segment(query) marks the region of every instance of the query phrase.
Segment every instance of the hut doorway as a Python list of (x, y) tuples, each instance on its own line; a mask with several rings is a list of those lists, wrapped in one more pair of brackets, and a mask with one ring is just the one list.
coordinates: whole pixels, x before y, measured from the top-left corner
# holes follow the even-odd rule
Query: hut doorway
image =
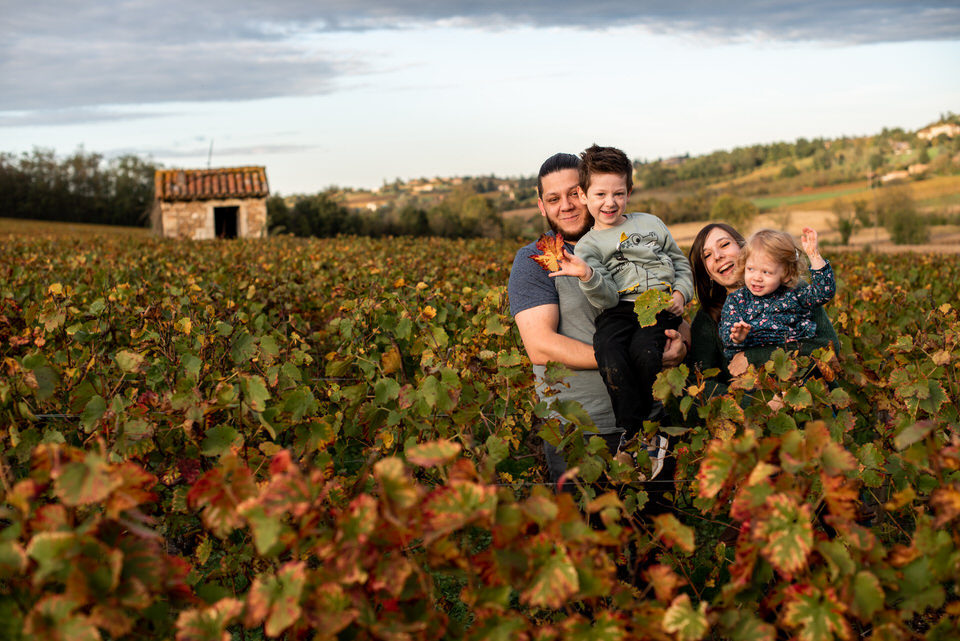
[(238, 227), (237, 223), (239, 206), (231, 206), (229, 207), (214, 207), (214, 215), (215, 237), (220, 238), (229, 238), (227, 239), (237, 238), (238, 232)]

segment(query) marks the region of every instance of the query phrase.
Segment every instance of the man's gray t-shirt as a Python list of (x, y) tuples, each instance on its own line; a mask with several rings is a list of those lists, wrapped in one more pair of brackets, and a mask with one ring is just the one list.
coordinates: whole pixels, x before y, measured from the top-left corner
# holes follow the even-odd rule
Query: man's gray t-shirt
[[(530, 243), (519, 250), (515, 257), (508, 283), (508, 292), (512, 315), (541, 305), (554, 304), (559, 306), (558, 334), (592, 345), (595, 331), (595, 320), (600, 311), (590, 305), (582, 291), (576, 278), (563, 276), (552, 278), (530, 257), (543, 253), (536, 248), (536, 243)], [(534, 364), (533, 368), (537, 381), (537, 392), (540, 398), (548, 401), (553, 398), (578, 401), (593, 420), (599, 434), (619, 432), (608, 392), (597, 370), (575, 370), (563, 381), (568, 385), (556, 385), (551, 389), (542, 378), (546, 367)], [(568, 244), (567, 248), (572, 254), (573, 246)]]

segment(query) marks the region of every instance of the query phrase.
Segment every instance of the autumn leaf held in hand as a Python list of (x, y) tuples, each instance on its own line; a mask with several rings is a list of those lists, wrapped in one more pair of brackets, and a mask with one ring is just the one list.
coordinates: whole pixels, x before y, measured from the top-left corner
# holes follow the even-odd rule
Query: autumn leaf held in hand
[(559, 262), (563, 255), (564, 247), (564, 241), (562, 235), (558, 233), (551, 237), (547, 234), (541, 235), (536, 244), (536, 248), (543, 254), (530, 257), (541, 266), (545, 270), (551, 272), (559, 270), (560, 268)]

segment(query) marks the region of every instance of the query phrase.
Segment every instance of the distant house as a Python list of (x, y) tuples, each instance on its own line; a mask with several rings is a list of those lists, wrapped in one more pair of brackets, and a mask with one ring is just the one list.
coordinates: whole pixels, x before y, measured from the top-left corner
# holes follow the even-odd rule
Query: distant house
[(939, 123), (941, 124), (932, 125), (918, 132), (917, 135), (919, 138), (932, 141), (941, 135), (945, 135), (950, 138), (960, 136), (960, 126), (952, 123)]
[(154, 233), (166, 237), (197, 239), (232, 238), (261, 238), (267, 236), (267, 219), (266, 200), (269, 190), (264, 167), (238, 167), (240, 168), (158, 170), (155, 174), (155, 199), (151, 214), (151, 223)]
[(908, 179), (910, 175), (908, 171), (904, 170), (898, 170), (887, 173), (880, 178), (881, 183), (890, 183), (895, 182), (904, 181)]
[(909, 153), (913, 150), (911, 146), (908, 142), (902, 141), (893, 142), (892, 147), (893, 153), (899, 155), (904, 155)]

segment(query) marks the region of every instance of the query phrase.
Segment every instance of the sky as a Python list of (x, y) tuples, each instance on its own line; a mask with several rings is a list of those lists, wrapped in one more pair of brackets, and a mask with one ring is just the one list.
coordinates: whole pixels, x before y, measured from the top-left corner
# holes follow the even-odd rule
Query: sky
[(0, 0), (0, 151), (19, 155), (40, 148), (65, 156), (80, 149), (110, 158), (132, 153), (171, 168), (265, 165), (273, 194), (315, 193), (328, 187), (376, 188), (389, 181), (438, 176), (532, 176), (546, 157), (558, 151), (578, 152), (594, 143), (619, 147), (633, 159), (648, 160), (803, 138), (872, 135), (887, 127), (915, 131), (960, 108), (960, 4), (955, 0), (785, 2), (778, 0), (592, 0), (485, 0), (67, 0)]

